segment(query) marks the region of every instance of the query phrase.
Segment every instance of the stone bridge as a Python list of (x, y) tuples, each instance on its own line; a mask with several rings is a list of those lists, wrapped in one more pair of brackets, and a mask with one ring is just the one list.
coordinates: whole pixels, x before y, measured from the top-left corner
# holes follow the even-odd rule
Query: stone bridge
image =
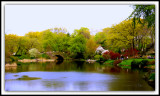
[(50, 58), (54, 59), (61, 60), (65, 59), (66, 55), (66, 53), (64, 52), (58, 52), (52, 51), (54, 52), (49, 51), (51, 52), (46, 52), (47, 55), (51, 57)]

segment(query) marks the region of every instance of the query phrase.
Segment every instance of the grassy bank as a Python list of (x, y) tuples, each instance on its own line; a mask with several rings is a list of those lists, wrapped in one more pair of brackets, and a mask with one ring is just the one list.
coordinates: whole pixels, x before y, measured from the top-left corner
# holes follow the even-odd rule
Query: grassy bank
[(105, 64), (113, 64), (114, 60), (108, 60), (103, 63)]
[(138, 65), (142, 65), (142, 67), (154, 69), (155, 65), (155, 59), (128, 59), (126, 60), (122, 60), (121, 62), (115, 63), (119, 60), (108, 60), (103, 63), (104, 64), (109, 64), (114, 65), (115, 64), (123, 68), (131, 68), (131, 65), (134, 67), (133, 65), (140, 66)]
[(128, 60), (123, 60), (120, 64), (119, 62), (119, 66), (131, 66), (131, 64), (133, 61), (137, 62), (141, 62), (145, 60), (149, 62), (156, 60), (154, 59), (126, 59)]

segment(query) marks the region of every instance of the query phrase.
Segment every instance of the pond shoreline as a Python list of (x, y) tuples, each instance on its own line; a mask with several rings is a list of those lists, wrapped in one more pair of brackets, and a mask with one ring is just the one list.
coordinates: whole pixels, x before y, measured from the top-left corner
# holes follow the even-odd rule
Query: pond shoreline
[(9, 63), (5, 64), (5, 67), (17, 67), (17, 63), (15, 62), (11, 63)]
[(56, 60), (54, 59), (48, 59), (40, 58), (38, 59), (26, 59), (18, 60), (18, 62), (25, 62), (23, 63), (28, 62), (54, 62)]

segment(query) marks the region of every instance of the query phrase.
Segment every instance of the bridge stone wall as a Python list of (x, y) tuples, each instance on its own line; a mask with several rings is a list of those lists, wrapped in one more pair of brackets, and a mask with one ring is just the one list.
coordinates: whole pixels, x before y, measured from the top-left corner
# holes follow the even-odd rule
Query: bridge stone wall
[(55, 57), (59, 57), (55, 55), (59, 55), (64, 58), (62, 59), (65, 59), (66, 55), (64, 52), (53, 52), (49, 51), (51, 52), (47, 52), (45, 53), (51, 57), (49, 58), (54, 58), (58, 59)]

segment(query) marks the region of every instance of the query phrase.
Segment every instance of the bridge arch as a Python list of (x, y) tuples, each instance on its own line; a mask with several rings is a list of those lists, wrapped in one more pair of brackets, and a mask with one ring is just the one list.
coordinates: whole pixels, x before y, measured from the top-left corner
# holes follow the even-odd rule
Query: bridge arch
[(49, 51), (51, 52), (46, 52), (47, 55), (51, 57), (50, 58), (56, 59), (59, 60), (64, 60), (66, 56), (67, 55), (63, 52), (58, 52), (52, 51), (54, 52)]
[(64, 60), (64, 57), (60, 55), (55, 55), (57, 58), (57, 60)]

